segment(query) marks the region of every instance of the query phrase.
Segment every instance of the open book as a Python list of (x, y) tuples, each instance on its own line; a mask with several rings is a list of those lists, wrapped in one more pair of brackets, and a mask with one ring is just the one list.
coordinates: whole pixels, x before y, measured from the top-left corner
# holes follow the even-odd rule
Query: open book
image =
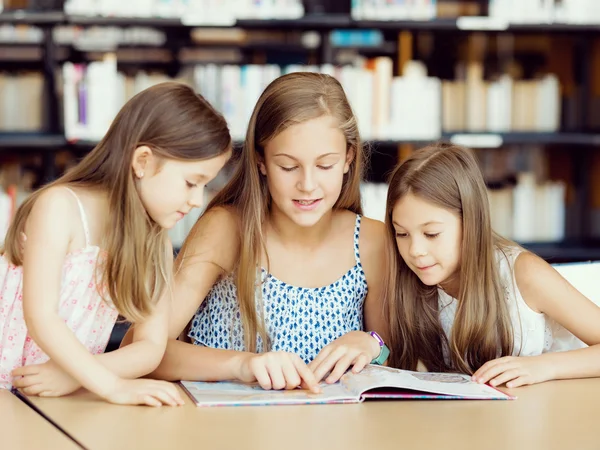
[(181, 385), (197, 406), (223, 406), (305, 404), (358, 403), (370, 398), (387, 399), (483, 399), (506, 400), (514, 398), (490, 386), (473, 382), (468, 375), (448, 373), (414, 372), (373, 365), (369, 365), (360, 373), (347, 372), (339, 382), (331, 385), (321, 384), (322, 393), (316, 394), (301, 389), (273, 391), (263, 390), (258, 384), (245, 384), (237, 382), (202, 382), (182, 381)]

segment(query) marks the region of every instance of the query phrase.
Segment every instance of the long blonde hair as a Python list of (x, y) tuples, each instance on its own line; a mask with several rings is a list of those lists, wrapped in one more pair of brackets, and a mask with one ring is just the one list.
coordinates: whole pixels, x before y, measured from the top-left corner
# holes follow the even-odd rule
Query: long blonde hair
[[(232, 206), (238, 216), (241, 240), (239, 261), (236, 270), (236, 287), (244, 333), (245, 349), (256, 352), (257, 337), (261, 337), (265, 350), (269, 345), (262, 318), (258, 317), (256, 310), (257, 288), (260, 284), (259, 276), (261, 255), (265, 240), (263, 226), (269, 214), (270, 196), (266, 180), (259, 172), (259, 163), (264, 157), (264, 148), (268, 142), (290, 126), (326, 115), (334, 117), (346, 139), (347, 151), (354, 151), (354, 157), (349, 170), (344, 176), (341, 193), (333, 208), (347, 209), (358, 214), (362, 213), (359, 188), (363, 173), (364, 155), (356, 120), (345, 94), (339, 82), (331, 76), (315, 73), (291, 73), (278, 78), (267, 86), (254, 108), (248, 127), (245, 142), (232, 177), (228, 183), (208, 205), (207, 210), (220, 206)], [(184, 258), (188, 239), (181, 252)]]
[(36, 191), (20, 206), (8, 231), (3, 252), (14, 265), (22, 265), (23, 256), (19, 243), (19, 236), (37, 199), (46, 189), (61, 185), (88, 188), (99, 188), (109, 193), (109, 230), (102, 243), (108, 255), (105, 263), (97, 270), (101, 280), (118, 312), (128, 320), (135, 322), (148, 315), (156, 301), (167, 285), (170, 275), (166, 273), (168, 252), (166, 231), (153, 221), (146, 212), (136, 189), (131, 163), (135, 149), (147, 145), (159, 158), (189, 161), (213, 158), (229, 150), (232, 141), (225, 120), (206, 100), (184, 84), (168, 82), (156, 85), (137, 94), (122, 107), (102, 140), (82, 161), (60, 178)]
[[(391, 334), (391, 350), (390, 365), (414, 371), (420, 359), (430, 371), (459, 371), (470, 374), (489, 360), (513, 353), (513, 332), (508, 309), (501, 284), (495, 253), (496, 249), (503, 250), (512, 243), (497, 236), (492, 230), (486, 186), (476, 159), (470, 150), (454, 145), (434, 144), (416, 152), (396, 168), (391, 176), (386, 206), (387, 256), (389, 269), (385, 276), (383, 296)], [(396, 203), (409, 193), (459, 215), (462, 221), (462, 237), (459, 276), (460, 284), (457, 309), (450, 342), (446, 337), (439, 321), (437, 286), (426, 286), (407, 265), (397, 250), (392, 215)], [(449, 348), (450, 362), (444, 360), (443, 347)]]

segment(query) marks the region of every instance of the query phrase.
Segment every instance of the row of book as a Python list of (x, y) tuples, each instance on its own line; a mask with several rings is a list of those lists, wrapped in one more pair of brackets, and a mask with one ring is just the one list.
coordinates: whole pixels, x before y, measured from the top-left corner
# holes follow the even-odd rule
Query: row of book
[(442, 81), (443, 131), (458, 131), (465, 130), (475, 132), (483, 131), (500, 132), (522, 131), (553, 132), (560, 128), (561, 109), (560, 82), (555, 74), (546, 74), (536, 79), (526, 80), (515, 80), (509, 74), (504, 74), (493, 80), (484, 80), (483, 75), (483, 67), (481, 63), (473, 62), (466, 65), (466, 76), (453, 81)]
[[(283, 67), (276, 65), (197, 65), (177, 78), (191, 85), (219, 110), (223, 113), (235, 139), (243, 139), (251, 113), (260, 94), (271, 81), (285, 73), (300, 71), (317, 71), (335, 76), (343, 86), (358, 120), (361, 135), (366, 139), (395, 140), (435, 140), (440, 138), (443, 131), (538, 131), (551, 132), (559, 129), (560, 115), (560, 85), (555, 75), (547, 75), (536, 80), (514, 80), (507, 74), (494, 81), (484, 80), (482, 66), (475, 62), (467, 66), (465, 79), (449, 81), (428, 76), (424, 64), (413, 60), (406, 64), (402, 76), (393, 76), (393, 63), (390, 57), (377, 57), (358, 65), (337, 67), (332, 65), (312, 66), (291, 65)], [(140, 72), (133, 78), (117, 71), (116, 57), (107, 53), (104, 60), (87, 64), (66, 63), (63, 67), (65, 132), (68, 139), (100, 140), (118, 110), (131, 96), (150, 85), (170, 79), (165, 75)]]
[[(129, 0), (125, 2), (118, 0), (66, 0), (64, 7), (66, 13), (75, 15), (117, 17), (139, 17), (180, 18), (184, 24), (195, 25), (233, 25), (237, 19), (297, 19), (304, 15), (304, 2), (300, 0)], [(519, 23), (538, 24), (542, 23), (595, 24), (600, 23), (600, 11), (595, 0), (488, 0), (488, 16), (476, 18), (488, 19), (488, 25), (499, 24)], [(356, 20), (418, 20), (422, 21), (442, 17), (480, 16), (483, 12), (481, 2), (466, 1), (408, 0), (344, 0), (350, 3), (351, 17)], [(327, 2), (313, 1), (309, 3), (312, 10), (323, 12), (329, 10)], [(3, 3), (7, 3), (7, 7), (23, 7), (20, 2), (0, 1), (0, 12), (3, 8)], [(485, 28), (485, 20), (478, 23)], [(336, 5), (337, 12), (341, 5)]]
[(597, 0), (489, 0), (489, 17), (510, 23), (531, 24), (557, 23), (574, 24), (600, 24), (600, 11)]
[[(488, 189), (488, 195), (493, 229), (502, 236), (520, 242), (530, 243), (539, 242), (561, 242), (565, 236), (565, 183), (549, 181), (538, 183), (532, 173), (525, 172), (518, 175), (516, 185), (508, 186), (498, 189)], [(385, 217), (385, 208), (388, 186), (384, 183), (364, 183), (361, 188), (364, 211), (365, 216), (384, 221)]]
[[(451, 17), (476, 16), (480, 19), (492, 19), (487, 21), (488, 25), (501, 28), (500, 23), (539, 24), (559, 23), (572, 24), (600, 24), (600, 10), (597, 6), (597, 0), (491, 0), (487, 1), (488, 11), (488, 16), (478, 16), (482, 13), (479, 2), (422, 0), (352, 0), (351, 16), (354, 20), (429, 20), (439, 17)], [(480, 20), (478, 23), (485, 29), (486, 20)], [(464, 21), (465, 25), (472, 22)]]
[[(100, 25), (84, 27), (72, 25), (60, 25), (52, 28), (52, 39), (58, 45), (71, 46), (82, 51), (109, 51), (121, 47), (163, 47), (167, 41), (167, 35), (164, 30), (145, 26), (132, 26), (124, 27)], [(257, 49), (280, 43), (283, 49), (286, 45), (296, 48), (300, 46), (310, 49), (318, 48), (323, 42), (319, 33), (314, 31), (299, 31), (295, 32), (271, 30), (246, 30), (238, 28), (205, 28), (193, 28), (190, 33), (191, 41), (189, 46), (215, 47), (240, 46), (256, 44)], [(329, 35), (329, 43), (336, 48), (359, 47), (374, 49), (386, 45), (381, 30), (363, 29), (359, 30), (333, 30)], [(35, 26), (5, 24), (0, 26), (0, 44), (24, 44), (39, 45), (45, 39), (42, 30)]]
[(60, 26), (53, 29), (53, 36), (54, 42), (60, 45), (71, 45), (80, 50), (86, 51), (101, 50), (111, 50), (121, 46), (142, 46), (146, 47), (155, 46), (155, 47), (164, 46), (167, 40), (166, 35), (164, 31), (147, 27), (132, 26), (127, 28), (112, 26), (94, 26), (85, 28), (72, 26)]
[(434, 19), (437, 15), (437, 0), (423, 0), (419, 1), (401, 0), (352, 0), (351, 15), (354, 20), (381, 20), (385, 21), (398, 20), (429, 20)]
[(0, 43), (25, 43), (38, 44), (42, 42), (43, 38), (43, 33), (40, 28), (33, 26), (16, 26), (12, 24), (4, 24), (0, 26)]
[[(82, 27), (66, 25), (53, 27), (52, 34), (52, 40), (59, 45), (72, 46), (82, 51), (111, 50), (121, 46), (134, 46), (155, 47), (164, 46), (166, 42), (166, 35), (164, 31), (148, 27), (131, 26), (126, 28), (113, 26), (100, 26)], [(43, 32), (39, 27), (23, 25), (3, 24), (0, 28), (0, 45), (7, 44), (26, 44), (37, 45), (41, 44), (44, 38)]]
[(304, 9), (302, 0), (126, 0), (66, 0), (64, 8), (66, 13), (76, 15), (115, 17), (140, 17), (179, 18), (185, 25), (233, 25), (238, 19), (296, 19), (304, 16)]
[(20, 73), (0, 72), (0, 131), (5, 132), (33, 132), (41, 130), (44, 124), (43, 99), (44, 76), (38, 72), (28, 72)]

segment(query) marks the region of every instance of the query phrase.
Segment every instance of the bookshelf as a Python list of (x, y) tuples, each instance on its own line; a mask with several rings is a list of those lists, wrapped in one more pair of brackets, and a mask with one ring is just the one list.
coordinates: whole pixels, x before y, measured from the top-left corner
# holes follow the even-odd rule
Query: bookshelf
[(22, 133), (0, 133), (0, 151), (4, 152), (16, 150), (23, 150), (54, 151), (64, 148), (67, 144), (65, 137), (61, 134), (35, 133), (30, 133), (24, 132)]
[[(301, 29), (308, 30), (361, 29), (377, 29), (399, 31), (455, 31), (468, 32), (479, 31), (486, 32), (535, 33), (565, 33), (600, 34), (600, 24), (534, 23), (511, 23), (486, 17), (443, 18), (428, 20), (353, 20), (349, 14), (309, 14), (299, 19), (245, 19), (235, 21), (234, 27), (246, 29)], [(53, 25), (69, 24), (81, 26), (144, 26), (162, 28), (195, 28), (199, 27), (228, 28), (233, 25), (211, 24), (198, 24), (175, 18), (123, 17), (110, 17), (75, 15), (66, 14), (61, 11), (51, 11), (41, 12), (19, 10), (0, 12), (0, 23), (40, 25)]]
[(598, 260), (600, 257), (600, 241), (578, 242), (571, 242), (567, 241), (559, 243), (522, 243), (523, 247), (530, 250), (551, 263), (561, 263), (573, 261), (583, 261)]
[(351, 20), (350, 26), (358, 28), (363, 28), (399, 31), (418, 31), (441, 32), (472, 32), (476, 31), (487, 32), (532, 33), (566, 33), (589, 34), (596, 34), (600, 33), (600, 25), (550, 23), (548, 24), (516, 24), (503, 21), (494, 20), (484, 17), (470, 20), (474, 18), (465, 17), (460, 19), (437, 19), (425, 21), (397, 21)]
[(60, 11), (38, 11), (17, 10), (15, 11), (3, 11), (0, 15), (0, 23), (17, 24), (41, 25), (52, 26), (65, 22), (65, 14)]
[[(518, 133), (479, 133), (473, 132), (457, 133), (442, 133), (441, 140), (451, 141), (457, 138), (467, 141), (472, 139), (471, 147), (486, 148), (474, 144), (483, 137), (497, 137), (502, 140), (502, 145), (518, 145), (531, 144), (554, 145), (570, 145), (576, 152), (580, 147), (593, 146), (600, 146), (600, 133), (538, 133), (532, 132)], [(0, 151), (15, 149), (59, 150), (65, 148), (71, 148), (81, 151), (90, 150), (96, 145), (98, 141), (82, 140), (67, 141), (63, 134), (41, 133), (0, 133)], [(411, 144), (419, 146), (424, 146), (434, 141), (431, 140), (367, 140), (366, 143), (371, 146), (384, 147), (392, 147), (404, 144)], [(237, 145), (241, 145), (241, 141), (236, 141)]]
[[(67, 150), (78, 156), (92, 149), (96, 141), (87, 139), (66, 139), (61, 121), (62, 114), (61, 95), (57, 87), (57, 74), (63, 62), (71, 60), (85, 63), (87, 51), (57, 42), (52, 38), (55, 29), (62, 26), (93, 27), (147, 27), (160, 30), (167, 38), (163, 48), (172, 55), (168, 61), (158, 62), (143, 61), (118, 63), (120, 67), (138, 66), (175, 74), (186, 64), (178, 60), (181, 47), (209, 48), (215, 50), (238, 49), (242, 54), (241, 64), (265, 60), (267, 55), (278, 57), (284, 54), (308, 55), (319, 64), (333, 63), (338, 51), (353, 51), (365, 57), (386, 55), (394, 60), (394, 74), (399, 73), (400, 59), (406, 58), (406, 42), (401, 40), (408, 34), (415, 37), (426, 35), (436, 44), (442, 44), (446, 50), (475, 33), (493, 38), (508, 35), (558, 36), (573, 40), (574, 48), (572, 66), (580, 97), (587, 98), (592, 91), (591, 64), (592, 41), (600, 36), (600, 24), (546, 23), (539, 24), (515, 23), (491, 17), (434, 18), (430, 20), (357, 20), (351, 17), (349, 3), (342, 13), (337, 4), (334, 11), (317, 14), (309, 12), (300, 19), (247, 19), (235, 21), (235, 27), (245, 31), (314, 32), (319, 39), (314, 46), (284, 41), (250, 42), (246, 44), (216, 41), (200, 44), (192, 43), (191, 32), (198, 28), (230, 28), (232, 26), (199, 24), (192, 19), (146, 17), (142, 18), (108, 17), (73, 15), (58, 11), (5, 11), (0, 14), (0, 24), (31, 25), (39, 27), (43, 34), (43, 42), (27, 44), (41, 48), (41, 59), (36, 63), (44, 77), (44, 127), (38, 132), (20, 132), (0, 131), (0, 154), (41, 153), (43, 160), (43, 180), (53, 179), (58, 172), (53, 155), (60, 150)], [(590, 168), (592, 155), (600, 148), (600, 130), (583, 124), (562, 126), (555, 131), (464, 131), (443, 131), (438, 138), (489, 151), (504, 147), (531, 147), (565, 148), (571, 158), (574, 200), (569, 211), (571, 232), (561, 243), (523, 243), (546, 259), (559, 262), (594, 259), (600, 259), (600, 240), (593, 237), (588, 201), (592, 197)], [(425, 139), (370, 137), (367, 142), (374, 149), (372, 175), (380, 181), (405, 147), (418, 147), (439, 139)], [(378, 46), (356, 44), (336, 46), (329, 39), (335, 30), (378, 31), (383, 37), (383, 43)], [(153, 45), (121, 44), (118, 49), (152, 49)], [(421, 56), (417, 44), (408, 44), (418, 60)], [(18, 67), (19, 61), (11, 61), (3, 67), (12, 70)], [(575, 113), (585, 116), (590, 112), (577, 105)], [(0, 46), (19, 46), (25, 44), (2, 42)], [(33, 63), (24, 61), (23, 67), (30, 68)], [(327, 8), (335, 2), (323, 1)], [(440, 55), (434, 52), (429, 57), (434, 59)], [(496, 59), (501, 60), (504, 55), (498, 54)], [(572, 108), (562, 114), (572, 114)]]

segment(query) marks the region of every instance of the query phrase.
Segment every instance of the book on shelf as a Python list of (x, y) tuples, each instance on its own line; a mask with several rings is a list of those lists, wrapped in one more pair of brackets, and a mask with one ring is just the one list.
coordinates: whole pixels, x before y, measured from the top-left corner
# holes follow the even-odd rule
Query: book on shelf
[(390, 368), (381, 366), (369, 365), (359, 373), (348, 372), (335, 384), (321, 383), (321, 394), (299, 389), (287, 390), (265, 390), (256, 384), (246, 384), (238, 382), (203, 382), (181, 381), (181, 385), (194, 403), (200, 407), (230, 406), (324, 404), (359, 403), (366, 400), (383, 399), (397, 400), (410, 399), (465, 400), (510, 400), (516, 398), (490, 386), (472, 381), (469, 375), (450, 373), (416, 372)]
[(116, 0), (104, 0), (100, 1), (88, 0), (67, 0), (63, 8), (67, 14), (89, 16), (116, 17), (151, 18), (180, 19), (184, 25), (214, 25), (221, 26), (234, 25), (237, 19), (297, 19), (305, 15), (302, 0), (130, 0), (126, 1)]
[(2, 97), (0, 103), (0, 132), (36, 132), (43, 128), (45, 117), (44, 117), (42, 100), (43, 96), (43, 86), (44, 82), (43, 75), (39, 72), (30, 72), (16, 73), (0, 72), (0, 92), (2, 92)]
[[(261, 93), (271, 81), (283, 74), (304, 71), (321, 72), (334, 76), (342, 85), (357, 119), (362, 139), (435, 141), (441, 138), (443, 132), (467, 131), (474, 132), (507, 132), (514, 131), (553, 132), (559, 130), (560, 106), (560, 85), (555, 75), (548, 74), (534, 80), (515, 80), (506, 74), (493, 81), (484, 81), (481, 63), (473, 63), (466, 66), (466, 78), (452, 81), (429, 76), (425, 65), (418, 61), (409, 61), (405, 64), (402, 76), (393, 76), (393, 62), (389, 56), (358, 60), (354, 65), (336, 66), (331, 64), (315, 65), (297, 65), (251, 64), (245, 65), (206, 63), (186, 67), (176, 79), (190, 84), (223, 114), (229, 125), (234, 139), (243, 139), (252, 110)], [(118, 110), (139, 88), (170, 79), (166, 74), (140, 71), (134, 76), (127, 76), (118, 71), (114, 55), (107, 54), (103, 60), (85, 64), (66, 63), (63, 67), (65, 128), (68, 139), (100, 139)], [(223, 50), (192, 50), (219, 52)]]
[(400, 0), (393, 1), (379, 0), (352, 0), (351, 9), (351, 15), (354, 20), (380, 20), (384, 21), (399, 20), (429, 20), (434, 19), (437, 15), (437, 0), (406, 1)]
[(581, 25), (600, 24), (600, 11), (597, 7), (597, 0), (489, 0), (489, 17), (504, 20), (509, 23), (522, 24), (550, 24), (555, 23)]

